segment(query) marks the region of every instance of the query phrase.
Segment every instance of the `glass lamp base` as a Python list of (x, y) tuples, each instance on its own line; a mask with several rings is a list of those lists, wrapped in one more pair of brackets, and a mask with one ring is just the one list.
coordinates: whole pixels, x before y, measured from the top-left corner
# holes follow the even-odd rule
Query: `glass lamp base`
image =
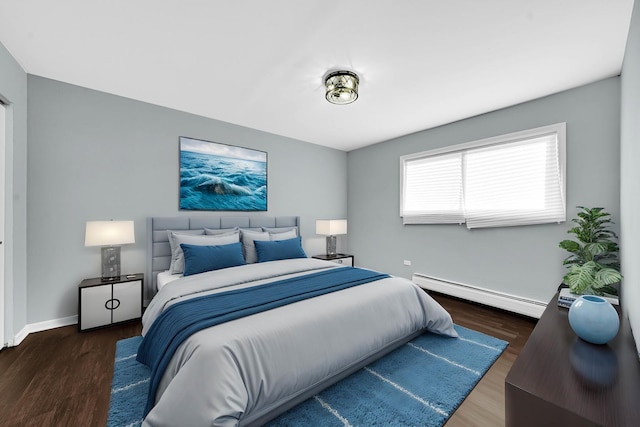
[(334, 235), (330, 235), (326, 237), (326, 249), (327, 255), (336, 255), (336, 236)]
[(101, 249), (102, 261), (102, 280), (106, 281), (119, 279), (121, 274), (120, 251), (121, 248), (118, 246), (112, 246), (110, 247), (104, 247)]

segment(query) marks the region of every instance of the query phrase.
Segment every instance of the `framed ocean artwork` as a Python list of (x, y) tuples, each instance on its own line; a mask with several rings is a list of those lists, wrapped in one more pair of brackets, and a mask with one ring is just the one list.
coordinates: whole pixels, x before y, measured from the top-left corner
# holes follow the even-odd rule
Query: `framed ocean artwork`
[(180, 190), (179, 209), (184, 210), (233, 211), (267, 211), (267, 153), (262, 151), (186, 137), (180, 137)]

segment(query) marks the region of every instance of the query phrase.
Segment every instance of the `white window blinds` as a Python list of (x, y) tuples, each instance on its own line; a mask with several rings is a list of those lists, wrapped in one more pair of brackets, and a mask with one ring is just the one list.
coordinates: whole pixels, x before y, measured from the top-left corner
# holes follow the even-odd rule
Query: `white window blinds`
[(401, 157), (401, 215), (405, 224), (465, 223), (470, 228), (523, 225), (565, 221), (566, 216), (564, 167), (565, 163), (565, 123), (549, 126), (441, 149)]
[(436, 156), (422, 157), (406, 162), (404, 177), (404, 200), (403, 213), (404, 223), (464, 223), (462, 172), (462, 153), (450, 153)]

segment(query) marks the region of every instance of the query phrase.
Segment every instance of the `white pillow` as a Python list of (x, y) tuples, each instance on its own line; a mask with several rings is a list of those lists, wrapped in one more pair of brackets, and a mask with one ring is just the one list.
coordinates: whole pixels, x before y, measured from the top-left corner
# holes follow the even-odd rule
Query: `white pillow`
[(232, 231), (227, 233), (215, 235), (196, 235), (182, 234), (173, 232), (169, 232), (169, 239), (172, 249), (172, 259), (170, 268), (171, 274), (180, 274), (184, 272), (184, 254), (180, 245), (182, 243), (201, 246), (216, 246), (230, 244), (238, 242), (240, 241), (239, 231)]
[(254, 243), (255, 240), (265, 241), (269, 241), (270, 237), (268, 232), (257, 231), (241, 229), (241, 238), (246, 264), (257, 262), (257, 255)]

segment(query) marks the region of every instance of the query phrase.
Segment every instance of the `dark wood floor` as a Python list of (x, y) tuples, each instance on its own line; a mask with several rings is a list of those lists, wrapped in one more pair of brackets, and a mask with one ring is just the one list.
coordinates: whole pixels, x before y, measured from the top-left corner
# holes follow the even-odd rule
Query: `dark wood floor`
[(139, 322), (88, 332), (78, 333), (76, 325), (30, 334), (19, 346), (0, 350), (0, 426), (106, 426), (116, 340), (141, 334), (141, 326)]
[[(141, 327), (139, 323), (130, 323), (90, 332), (78, 333), (75, 325), (31, 334), (19, 346), (0, 351), (0, 426), (102, 426), (106, 424), (116, 340), (140, 334)], [(535, 325), (534, 320), (439, 295), (433, 296), (449, 311), (457, 324), (477, 330), (508, 341), (510, 345), (448, 422), (446, 427), (467, 426), (504, 426), (504, 378)]]
[(430, 293), (451, 315), (455, 323), (509, 342), (507, 348), (444, 426), (446, 427), (483, 426), (499, 427), (505, 425), (504, 385), (506, 376), (515, 360), (526, 342), (536, 324), (537, 320), (444, 296)]

